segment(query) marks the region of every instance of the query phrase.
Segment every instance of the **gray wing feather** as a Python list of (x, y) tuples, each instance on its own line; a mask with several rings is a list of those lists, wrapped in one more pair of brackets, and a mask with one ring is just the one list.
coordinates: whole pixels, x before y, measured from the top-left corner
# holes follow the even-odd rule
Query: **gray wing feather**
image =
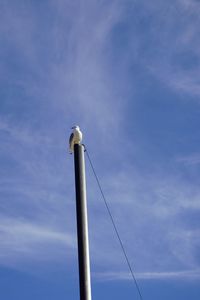
[(74, 135), (72, 132), (69, 139), (69, 144), (71, 145)]

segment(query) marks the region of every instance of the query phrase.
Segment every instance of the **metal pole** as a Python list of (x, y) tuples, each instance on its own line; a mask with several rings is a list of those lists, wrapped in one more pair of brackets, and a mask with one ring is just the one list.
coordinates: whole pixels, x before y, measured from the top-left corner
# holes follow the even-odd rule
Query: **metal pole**
[(87, 211), (86, 188), (85, 170), (84, 151), (84, 146), (79, 144), (74, 144), (74, 154), (75, 176), (76, 198), (77, 229), (78, 243), (78, 250), (79, 272), (80, 298), (80, 300), (91, 300), (91, 294), (90, 271), (89, 251), (88, 230)]

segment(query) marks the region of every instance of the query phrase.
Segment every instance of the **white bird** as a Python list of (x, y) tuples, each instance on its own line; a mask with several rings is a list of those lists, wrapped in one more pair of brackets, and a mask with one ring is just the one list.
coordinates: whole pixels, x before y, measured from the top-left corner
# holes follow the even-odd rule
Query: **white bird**
[(82, 132), (80, 130), (79, 126), (74, 126), (70, 129), (73, 129), (73, 131), (71, 135), (70, 134), (69, 143), (70, 153), (73, 153), (74, 149), (74, 145), (76, 144), (80, 144), (82, 140)]

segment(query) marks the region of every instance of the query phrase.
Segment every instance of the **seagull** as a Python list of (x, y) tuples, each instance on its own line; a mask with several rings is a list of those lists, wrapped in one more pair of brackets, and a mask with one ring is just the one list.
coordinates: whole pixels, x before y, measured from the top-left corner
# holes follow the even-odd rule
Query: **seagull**
[(79, 126), (74, 126), (70, 129), (73, 129), (73, 131), (71, 135), (70, 134), (69, 143), (70, 153), (72, 154), (74, 150), (74, 144), (80, 144), (82, 140), (82, 132), (80, 130)]

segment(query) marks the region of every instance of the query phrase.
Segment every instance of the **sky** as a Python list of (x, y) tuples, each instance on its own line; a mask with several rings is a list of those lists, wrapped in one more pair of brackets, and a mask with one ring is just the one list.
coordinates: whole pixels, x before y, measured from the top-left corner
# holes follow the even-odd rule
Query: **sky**
[[(76, 228), (76, 221), (73, 156), (69, 154), (68, 141), (72, 125), (79, 125), (83, 133), (83, 141), (88, 150), (139, 285), (144, 300), (178, 300), (199, 299), (200, 295), (200, 152), (200, 6), (199, 0), (139, 0), (56, 0), (30, 1), (0, 0), (0, 178), (0, 298), (6, 300), (46, 300), (79, 299)], [(87, 190), (92, 290), (93, 299), (140, 299), (131, 277), (89, 164), (86, 157)]]

